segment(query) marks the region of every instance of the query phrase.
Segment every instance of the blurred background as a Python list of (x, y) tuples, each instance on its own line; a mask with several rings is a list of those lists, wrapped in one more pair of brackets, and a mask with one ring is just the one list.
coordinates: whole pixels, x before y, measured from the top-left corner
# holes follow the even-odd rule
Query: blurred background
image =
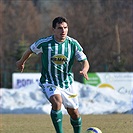
[[(90, 72), (133, 72), (133, 46), (132, 42), (133, 30), (132, 22), (133, 16), (132, 14), (133, 4), (132, 0), (77, 0), (15, 0), (1, 0), (0, 3), (0, 78), (0, 88), (12, 88), (12, 74), (17, 71), (15, 63), (21, 57), (23, 53), (32, 43), (40, 38), (48, 36), (52, 34), (51, 25), (53, 19), (58, 16), (63, 16), (67, 18), (69, 22), (69, 36), (70, 36), (78, 40), (84, 49), (84, 52), (87, 56), (90, 63)], [(34, 54), (27, 62), (24, 72), (40, 72), (41, 68), (40, 58)], [(79, 65), (75, 60), (75, 65), (73, 70), (74, 74), (75, 80), (79, 82), (83, 82), (82, 78), (79, 74)]]

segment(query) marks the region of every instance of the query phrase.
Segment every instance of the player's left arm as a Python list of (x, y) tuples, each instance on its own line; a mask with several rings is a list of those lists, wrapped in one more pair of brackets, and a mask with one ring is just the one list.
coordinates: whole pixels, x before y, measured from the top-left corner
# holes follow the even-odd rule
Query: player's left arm
[(88, 60), (87, 59), (82, 61), (81, 60), (82, 69), (79, 73), (84, 76), (84, 77), (87, 81), (89, 79), (88, 76), (89, 67), (90, 67)]
[(89, 79), (88, 76), (88, 72), (90, 65), (89, 66), (89, 61), (87, 60), (87, 56), (84, 54), (83, 49), (77, 40), (75, 40), (75, 47), (76, 45), (75, 53), (76, 59), (81, 63), (82, 67), (81, 71), (79, 73), (84, 76), (84, 77), (87, 81)]

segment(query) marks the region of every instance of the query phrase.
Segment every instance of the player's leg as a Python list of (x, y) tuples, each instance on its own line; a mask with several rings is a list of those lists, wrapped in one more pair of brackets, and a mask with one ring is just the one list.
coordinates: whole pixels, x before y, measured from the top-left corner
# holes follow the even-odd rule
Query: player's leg
[(55, 111), (56, 110), (51, 110), (51, 118), (56, 131), (56, 133), (63, 133), (62, 122), (62, 111), (61, 110)]
[(52, 105), (52, 110), (60, 110), (62, 105), (62, 99), (60, 94), (55, 94), (51, 96), (49, 100)]
[(62, 124), (62, 117), (63, 119), (61, 108), (62, 103), (62, 99), (60, 95), (58, 94), (56, 94), (52, 96), (51, 95), (50, 99), (49, 99), (52, 105), (51, 116), (52, 121), (54, 126), (56, 130), (56, 133), (63, 133)]
[(79, 106), (78, 103), (78, 97), (77, 93), (76, 93), (74, 88), (72, 84), (68, 89), (64, 90), (61, 91), (61, 94), (63, 102), (64, 107), (66, 108), (68, 113), (70, 116), (70, 120), (71, 124), (73, 127), (74, 133), (81, 133), (82, 123), (82, 122), (81, 118), (79, 114), (78, 107)]
[(81, 133), (82, 125), (82, 120), (79, 114), (78, 109), (77, 107), (77, 109), (67, 108), (68, 113), (70, 116), (70, 120), (71, 124), (73, 127), (74, 133)]
[(50, 84), (40, 84), (40, 85), (42, 88), (42, 90), (46, 97), (50, 102), (52, 104), (51, 115), (50, 113), (52, 121), (56, 131), (56, 133), (63, 133), (62, 124), (62, 112), (61, 110), (62, 100), (60, 92), (56, 87), (57, 86), (54, 86)]

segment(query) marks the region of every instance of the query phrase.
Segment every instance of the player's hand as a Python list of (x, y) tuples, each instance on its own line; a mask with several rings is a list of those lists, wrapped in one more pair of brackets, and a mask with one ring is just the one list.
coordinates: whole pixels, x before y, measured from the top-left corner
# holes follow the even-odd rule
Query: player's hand
[(16, 62), (17, 69), (21, 71), (19, 72), (23, 72), (25, 64), (24, 66), (24, 62), (23, 64), (20, 60)]
[(90, 79), (89, 78), (88, 75), (87, 70), (84, 69), (80, 71), (80, 74), (83, 75), (86, 80)]

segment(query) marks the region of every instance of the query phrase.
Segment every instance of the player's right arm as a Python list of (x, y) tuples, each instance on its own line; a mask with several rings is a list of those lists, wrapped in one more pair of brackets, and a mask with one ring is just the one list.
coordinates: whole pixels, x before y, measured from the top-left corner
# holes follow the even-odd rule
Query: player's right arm
[(29, 47), (24, 53), (21, 58), (21, 59), (16, 62), (16, 65), (18, 69), (19, 69), (22, 73), (25, 65), (26, 60), (33, 54), (31, 53), (33, 53)]
[(41, 44), (47, 41), (47, 39), (43, 38), (45, 39), (40, 39), (32, 44), (24, 53), (21, 58), (21, 59), (16, 62), (17, 68), (22, 72), (23, 72), (26, 60), (34, 53), (37, 54), (42, 53), (42, 49)]

